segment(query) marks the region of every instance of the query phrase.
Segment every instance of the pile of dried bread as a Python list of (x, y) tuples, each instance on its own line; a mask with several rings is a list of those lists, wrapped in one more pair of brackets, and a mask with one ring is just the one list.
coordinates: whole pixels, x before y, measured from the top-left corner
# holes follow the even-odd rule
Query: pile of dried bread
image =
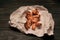
[(49, 35), (53, 35), (54, 33), (54, 21), (52, 17), (52, 14), (48, 12), (48, 11), (45, 7), (37, 5), (32, 5), (34, 6), (22, 6), (20, 7), (10, 15), (10, 19), (9, 24), (12, 26), (10, 27), (15, 27), (16, 28), (22, 32), (26, 34), (32, 34), (38, 36), (36, 37), (40, 37), (44, 36), (45, 33)]

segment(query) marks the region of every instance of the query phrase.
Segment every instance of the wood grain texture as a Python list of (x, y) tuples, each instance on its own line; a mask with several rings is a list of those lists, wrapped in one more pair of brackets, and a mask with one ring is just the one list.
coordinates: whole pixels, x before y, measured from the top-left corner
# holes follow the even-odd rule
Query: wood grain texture
[[(48, 40), (46, 39), (55, 40), (60, 40), (60, 4), (57, 0), (57, 3), (56, 0), (55, 1), (53, 0), (48, 0), (50, 1), (44, 0), (37, 0), (39, 1), (35, 0), (36, 1), (30, 0), (31, 1), (25, 0), (27, 1), (23, 0), (7, 0), (3, 1), (5, 0), (0, 0), (0, 40)], [(46, 7), (49, 11), (51, 13), (52, 13), (55, 23), (55, 31), (54, 29), (55, 33), (54, 36), (48, 37), (46, 34), (45, 36), (47, 37), (40, 38), (36, 37), (33, 35), (27, 35), (17, 31), (16, 30), (14, 27), (13, 31), (10, 27), (8, 23), (10, 14), (15, 10), (21, 6), (26, 5), (36, 5), (34, 4), (38, 5), (42, 5)], [(14, 29), (15, 29), (15, 30), (14, 31)]]

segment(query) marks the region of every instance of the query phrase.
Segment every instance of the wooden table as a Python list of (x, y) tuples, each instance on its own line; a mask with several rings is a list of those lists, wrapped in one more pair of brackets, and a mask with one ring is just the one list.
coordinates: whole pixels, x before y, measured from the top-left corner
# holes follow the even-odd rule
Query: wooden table
[[(43, 0), (38, 1), (40, 0), (36, 1), (29, 0), (31, 1), (25, 0), (27, 1), (21, 0), (7, 0), (5, 1), (1, 0), (0, 3), (0, 40), (45, 40), (49, 39), (54, 40), (60, 40), (60, 4), (59, 6), (60, 3), (55, 3), (57, 2), (50, 0), (48, 1), (46, 0), (45, 1)], [(23, 33), (22, 33), (15, 28), (11, 28), (8, 23), (10, 14), (15, 10), (21, 6), (26, 5), (34, 5), (35, 4), (42, 5), (46, 7), (49, 11), (50, 12), (52, 13), (55, 23), (55, 27), (54, 34), (55, 32), (54, 36), (50, 36), (46, 35), (43, 37), (41, 37), (39, 38), (33, 35), (27, 35)]]

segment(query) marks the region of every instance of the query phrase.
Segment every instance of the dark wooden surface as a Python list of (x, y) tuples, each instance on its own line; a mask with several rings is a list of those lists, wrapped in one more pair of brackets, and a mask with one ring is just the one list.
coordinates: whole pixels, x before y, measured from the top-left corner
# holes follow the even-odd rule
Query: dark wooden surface
[[(31, 1), (27, 0), (26, 1), (24, 0), (0, 0), (0, 40), (48, 40), (46, 39), (51, 40), (60, 40), (60, 5), (59, 0), (29, 0)], [(54, 36), (50, 36), (44, 35), (46, 36), (42, 37), (39, 38), (33, 35), (26, 35), (20, 32), (15, 29), (13, 31), (12, 27), (11, 29), (8, 23), (10, 14), (15, 10), (21, 6), (26, 5), (36, 5), (34, 4), (38, 5), (42, 5), (46, 7), (49, 11), (51, 13), (52, 13), (55, 23)]]

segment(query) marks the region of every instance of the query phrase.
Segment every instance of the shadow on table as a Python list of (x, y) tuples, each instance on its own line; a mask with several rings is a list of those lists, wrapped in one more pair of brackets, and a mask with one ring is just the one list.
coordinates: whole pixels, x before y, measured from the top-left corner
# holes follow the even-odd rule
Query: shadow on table
[[(29, 37), (33, 37), (34, 38), (35, 37), (40, 40), (42, 39), (43, 40), (55, 40), (54, 35), (49, 36), (46, 34), (45, 33), (43, 37), (36, 37), (35, 35), (31, 34), (28, 35), (24, 33), (23, 34)], [(21, 33), (20, 32), (17, 28), (11, 27), (9, 28), (14, 31)]]
[(55, 40), (54, 35), (49, 36), (46, 34), (41, 38), (44, 40)]
[(10, 26), (9, 28), (13, 31), (21, 33), (20, 32), (17, 28), (16, 28)]

